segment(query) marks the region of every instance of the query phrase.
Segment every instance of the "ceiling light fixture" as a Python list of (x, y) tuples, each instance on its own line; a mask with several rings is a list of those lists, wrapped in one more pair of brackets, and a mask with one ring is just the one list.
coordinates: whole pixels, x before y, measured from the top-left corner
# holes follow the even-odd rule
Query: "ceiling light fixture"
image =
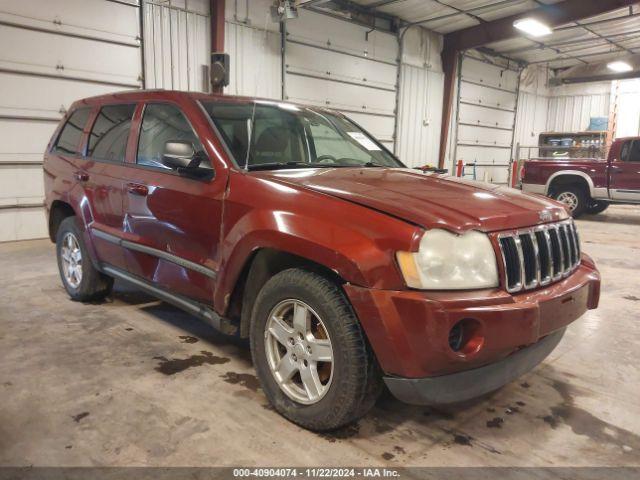
[(552, 33), (552, 29), (547, 25), (533, 18), (527, 17), (514, 21), (513, 26), (518, 29), (531, 36), (536, 37), (541, 37)]
[(624, 61), (615, 61), (607, 64), (608, 69), (609, 69), (615, 72), (620, 73), (629, 72), (633, 70), (633, 67), (628, 63)]

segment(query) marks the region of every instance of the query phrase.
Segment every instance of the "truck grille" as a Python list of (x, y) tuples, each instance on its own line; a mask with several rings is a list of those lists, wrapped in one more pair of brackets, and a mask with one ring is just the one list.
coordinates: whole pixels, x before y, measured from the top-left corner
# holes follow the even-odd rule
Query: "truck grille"
[(532, 289), (550, 284), (571, 274), (580, 265), (580, 248), (578, 234), (573, 220), (567, 220), (562, 222), (523, 229), (498, 235), (498, 239), (502, 256), (505, 275), (506, 288), (508, 292), (515, 292)]

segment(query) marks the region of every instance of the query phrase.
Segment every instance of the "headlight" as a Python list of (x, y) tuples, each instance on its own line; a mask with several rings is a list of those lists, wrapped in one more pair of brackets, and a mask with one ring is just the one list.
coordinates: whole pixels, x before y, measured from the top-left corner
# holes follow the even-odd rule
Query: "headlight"
[(433, 229), (425, 233), (421, 240), (418, 252), (397, 252), (397, 259), (407, 285), (412, 288), (428, 290), (459, 290), (497, 287), (499, 284), (498, 271), (495, 253), (488, 236), (480, 232), (470, 231), (460, 236), (441, 229)]

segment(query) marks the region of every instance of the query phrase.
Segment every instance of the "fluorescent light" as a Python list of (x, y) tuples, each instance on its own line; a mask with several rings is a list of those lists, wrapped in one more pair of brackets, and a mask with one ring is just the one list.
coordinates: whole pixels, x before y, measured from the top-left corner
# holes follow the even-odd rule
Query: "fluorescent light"
[(517, 20), (513, 23), (514, 27), (534, 37), (539, 37), (551, 34), (553, 30), (548, 26), (541, 22), (533, 18), (528, 17)]
[(618, 73), (628, 72), (633, 70), (633, 68), (629, 63), (622, 61), (615, 61), (607, 64), (608, 69)]

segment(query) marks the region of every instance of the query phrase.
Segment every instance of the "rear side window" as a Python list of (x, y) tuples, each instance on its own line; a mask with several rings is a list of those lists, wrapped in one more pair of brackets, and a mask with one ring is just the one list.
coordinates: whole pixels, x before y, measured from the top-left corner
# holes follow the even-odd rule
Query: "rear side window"
[(82, 137), (83, 131), (90, 114), (90, 108), (81, 108), (73, 112), (67, 121), (61, 132), (53, 151), (60, 153), (74, 155), (80, 153), (80, 146), (79, 144)]
[(90, 134), (89, 141), (88, 156), (104, 161), (120, 163), (124, 162), (127, 144), (129, 136), (132, 118), (135, 110), (135, 104), (129, 105), (112, 105), (101, 108)]
[[(140, 134), (136, 164), (165, 169), (170, 169), (162, 163), (162, 159), (166, 143), (173, 141), (188, 141), (192, 143), (196, 152), (205, 150), (200, 141), (183, 114), (176, 106), (165, 104), (148, 104), (145, 108)], [(199, 166), (205, 168), (212, 168), (207, 160)]]

